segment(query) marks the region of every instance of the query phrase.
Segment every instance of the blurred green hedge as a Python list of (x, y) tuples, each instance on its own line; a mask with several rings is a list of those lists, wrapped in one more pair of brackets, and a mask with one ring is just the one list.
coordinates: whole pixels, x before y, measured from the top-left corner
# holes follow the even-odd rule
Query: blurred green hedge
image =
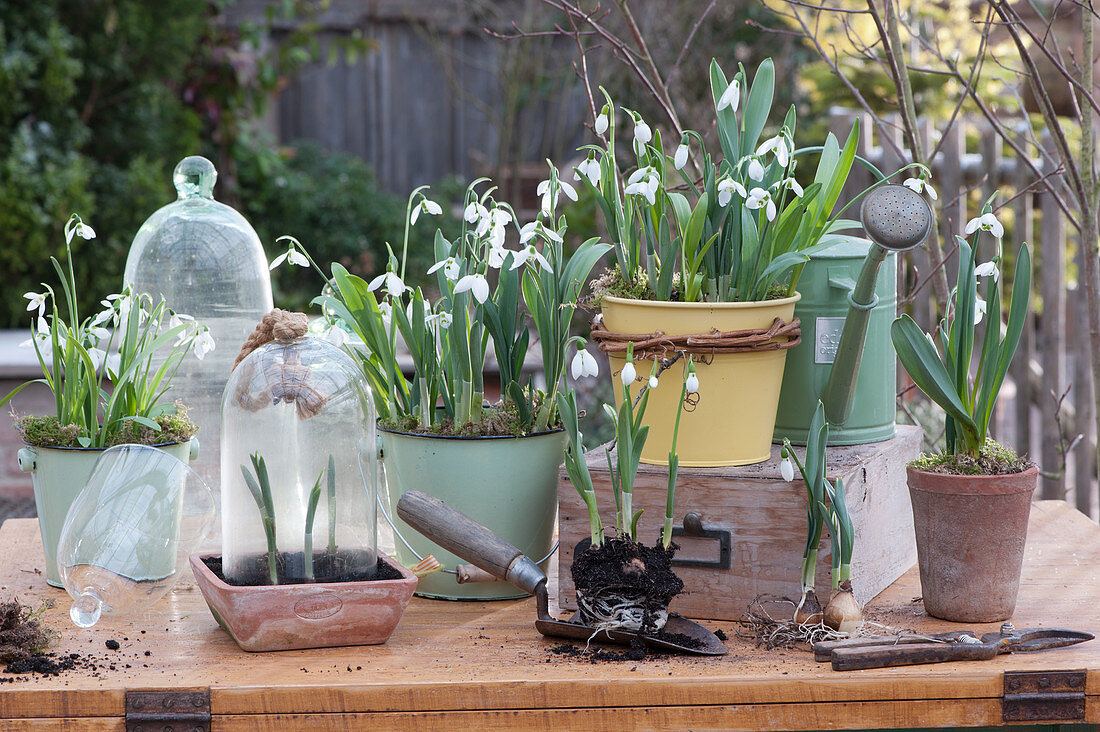
[[(306, 21), (265, 56), (252, 51), (265, 27), (226, 27), (215, 20), (222, 0), (40, 0), (0, 3), (0, 263), (6, 283), (0, 295), (0, 327), (29, 327), (23, 293), (57, 281), (48, 257), (64, 255), (63, 225), (72, 211), (80, 214), (98, 233), (96, 240), (72, 242), (82, 311), (89, 314), (106, 294), (120, 290), (126, 255), (137, 228), (153, 211), (175, 199), (170, 172), (186, 155), (203, 154), (215, 162), (220, 174), (216, 197), (237, 207), (256, 227), (271, 258), (276, 254), (275, 238), (285, 233), (297, 236), (323, 266), (338, 260), (366, 277), (386, 266), (385, 242), (400, 243), (406, 201), (382, 191), (367, 164), (350, 155), (326, 152), (310, 142), (280, 149), (248, 130), (248, 122), (294, 69), (311, 60), (312, 26)], [(273, 275), (277, 305), (302, 309), (321, 285), (315, 274), (278, 271)], [(430, 251), (430, 231), (414, 231), (421, 260), (410, 267), (421, 272)], [(280, 12), (300, 13), (317, 4), (316, 0), (297, 0), (272, 7)], [(436, 196), (446, 201), (453, 185)]]

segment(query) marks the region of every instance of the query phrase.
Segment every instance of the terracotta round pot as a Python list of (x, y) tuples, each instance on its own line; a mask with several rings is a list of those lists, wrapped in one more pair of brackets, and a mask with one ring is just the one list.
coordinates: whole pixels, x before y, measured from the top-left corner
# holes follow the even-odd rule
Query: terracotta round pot
[(1032, 496), (1037, 484), (1038, 470), (1034, 466), (1021, 473), (990, 476), (941, 474), (907, 468), (924, 606), (929, 615), (956, 622), (997, 622), (1011, 618), (1016, 603)]

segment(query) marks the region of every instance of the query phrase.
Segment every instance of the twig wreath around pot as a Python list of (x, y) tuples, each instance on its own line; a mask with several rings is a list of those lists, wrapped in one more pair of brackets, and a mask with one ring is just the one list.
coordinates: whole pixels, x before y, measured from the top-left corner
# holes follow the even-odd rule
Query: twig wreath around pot
[(171, 380), (190, 349), (200, 359), (215, 346), (207, 328), (186, 315), (174, 313), (163, 300), (155, 302), (146, 294), (134, 293), (129, 287), (100, 301), (105, 308), (93, 316), (80, 316), (71, 247), (75, 237), (88, 242), (96, 237), (95, 231), (74, 213), (65, 225), (66, 263), (50, 258), (61, 283), (63, 299), (47, 284), (43, 293), (26, 292), (28, 312), (37, 311), (35, 329), (21, 346), (34, 348), (43, 376), (20, 385), (0, 400), (1, 408), (30, 384), (44, 384), (54, 397), (55, 413), (47, 416), (24, 415), (16, 418), (15, 425), (27, 446), (18, 452), (20, 468), (32, 474), (36, 506), (46, 558), (47, 582), (56, 587), (63, 586), (55, 558), (64, 519), (103, 450), (117, 444), (134, 443), (158, 446), (184, 462), (198, 449), (190, 440), (198, 429), (181, 403), (170, 400)]
[[(1038, 469), (988, 437), (990, 420), (1002, 384), (1021, 337), (1030, 300), (1031, 256), (1026, 242), (1017, 249), (1007, 323), (1001, 321), (1002, 298), (999, 272), (1004, 260), (1002, 245), (1003, 228), (992, 212), (990, 198), (979, 217), (971, 220), (964, 230), (970, 241), (958, 236), (959, 268), (952, 309), (938, 327), (939, 353), (932, 335), (924, 333), (906, 314), (894, 321), (891, 335), (898, 357), (915, 384), (946, 412), (946, 447), (942, 454), (922, 456), (907, 466), (925, 610), (935, 617), (962, 622), (994, 622), (1008, 619), (1015, 608), (1032, 495), (1037, 483)], [(976, 266), (974, 248), (981, 233), (988, 232), (996, 239), (996, 253), (991, 260)], [(985, 316), (986, 326), (979, 345), (976, 341), (975, 327)], [(984, 298), (978, 296), (978, 278), (985, 279)]]
[[(693, 466), (743, 465), (768, 460), (787, 349), (797, 346), (801, 333), (794, 313), (800, 272), (813, 254), (837, 243), (838, 232), (855, 224), (832, 213), (856, 156), (858, 129), (854, 127), (843, 146), (831, 133), (820, 147), (795, 148), (795, 108), (789, 109), (776, 136), (760, 141), (772, 109), (775, 67), (768, 58), (751, 78), (743, 67), (729, 81), (716, 62), (711, 63), (710, 78), (722, 158), (714, 162), (697, 132), (685, 132), (672, 157), (665, 154), (659, 130), (653, 132), (637, 112), (623, 108), (624, 117), (633, 124), (633, 150), (637, 168), (626, 177), (617, 168), (617, 111), (609, 95), (593, 127), (603, 144), (590, 147), (577, 176), (595, 197), (614, 243), (616, 262), (592, 287), (599, 308), (594, 336), (608, 353), (614, 373), (624, 366), (622, 342), (635, 341), (639, 358), (661, 359), (677, 348), (693, 355), (708, 391), (683, 422), (682, 464)], [(647, 422), (655, 438), (640, 459), (647, 464), (664, 464), (660, 446), (669, 443), (677, 406), (674, 394), (654, 394)], [(812, 180), (805, 188), (795, 178), (798, 159), (813, 154), (820, 158)], [(728, 420), (730, 408), (736, 409), (741, 418)], [(693, 144), (699, 152), (691, 161)]]

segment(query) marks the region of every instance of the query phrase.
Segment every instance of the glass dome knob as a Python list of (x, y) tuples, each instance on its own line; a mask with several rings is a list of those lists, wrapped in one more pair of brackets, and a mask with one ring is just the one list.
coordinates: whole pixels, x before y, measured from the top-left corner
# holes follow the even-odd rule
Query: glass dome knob
[(180, 199), (198, 197), (209, 199), (213, 197), (213, 189), (218, 175), (212, 162), (201, 156), (189, 156), (180, 161), (173, 172), (173, 182)]

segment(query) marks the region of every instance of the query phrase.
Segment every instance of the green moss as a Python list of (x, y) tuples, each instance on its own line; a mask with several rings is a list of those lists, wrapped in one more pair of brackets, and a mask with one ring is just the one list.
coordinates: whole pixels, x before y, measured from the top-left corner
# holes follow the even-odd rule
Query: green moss
[[(188, 417), (186, 407), (177, 401), (175, 413), (163, 415), (154, 419), (161, 429), (156, 431), (133, 422), (128, 422), (121, 428), (111, 433), (105, 441), (105, 447), (128, 443), (150, 445), (183, 442), (189, 440), (198, 430), (198, 425)], [(21, 434), (24, 441), (31, 445), (47, 447), (81, 447), (80, 438), (87, 437), (79, 425), (61, 425), (55, 415), (45, 416), (26, 415), (15, 418), (15, 427)]]
[[(609, 296), (637, 300), (654, 301), (658, 299), (654, 290), (650, 287), (647, 273), (639, 268), (633, 283), (626, 283), (617, 264), (606, 270), (590, 284), (591, 295), (580, 304), (587, 309), (595, 309), (600, 307), (604, 298)], [(781, 299), (787, 297), (787, 287), (785, 283), (775, 282), (771, 286), (763, 300)], [(681, 276), (678, 271), (673, 277), (672, 288), (668, 302), (682, 302)]]
[(989, 438), (976, 458), (963, 454), (948, 454), (944, 453), (934, 454), (925, 453), (909, 463), (908, 467), (922, 471), (963, 475), (1002, 475), (1022, 472), (1030, 467), (1031, 463), (1018, 455), (1012, 450)]
[[(384, 428), (400, 432), (441, 436), (477, 437), (500, 436), (523, 436), (529, 433), (528, 426), (524, 424), (518, 411), (513, 404), (509, 403), (503, 407), (493, 406), (484, 408), (480, 422), (456, 426), (452, 419), (444, 418), (439, 424), (425, 426), (415, 415), (407, 415), (380, 422)], [(541, 403), (541, 399), (536, 399), (533, 410), (537, 411)]]

